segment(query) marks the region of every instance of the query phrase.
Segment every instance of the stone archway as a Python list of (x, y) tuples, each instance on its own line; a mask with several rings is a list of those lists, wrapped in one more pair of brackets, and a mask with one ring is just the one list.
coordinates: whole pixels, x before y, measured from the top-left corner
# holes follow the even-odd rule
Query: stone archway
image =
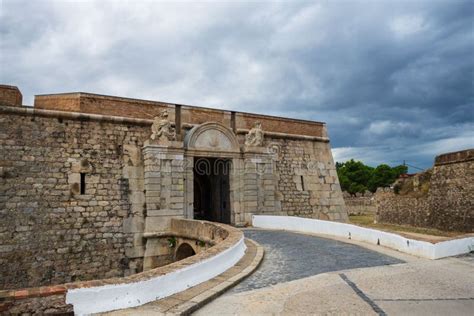
[(240, 153), (240, 145), (234, 133), (230, 129), (219, 123), (215, 122), (209, 122), (196, 126), (189, 131), (184, 140), (184, 146), (187, 151), (206, 151), (219, 152)]
[[(240, 201), (241, 197), (238, 192), (240, 177), (239, 169), (243, 162), (239, 142), (232, 130), (217, 122), (207, 122), (192, 128), (185, 137), (184, 142), (185, 156), (188, 161), (188, 165), (186, 173), (186, 199), (185, 203), (187, 218), (194, 218), (200, 217), (208, 220), (221, 222), (234, 225), (240, 223)], [(210, 165), (197, 172), (197, 163), (204, 161)], [(204, 200), (203, 189), (208, 193), (210, 201)], [(221, 168), (224, 164), (229, 169), (223, 173)], [(195, 185), (201, 185), (201, 188), (194, 188)], [(206, 204), (209, 210), (204, 210)], [(210, 184), (205, 188), (204, 183)]]
[(192, 247), (187, 243), (183, 243), (177, 248), (175, 256), (175, 260), (178, 261), (194, 255), (196, 254), (196, 253)]

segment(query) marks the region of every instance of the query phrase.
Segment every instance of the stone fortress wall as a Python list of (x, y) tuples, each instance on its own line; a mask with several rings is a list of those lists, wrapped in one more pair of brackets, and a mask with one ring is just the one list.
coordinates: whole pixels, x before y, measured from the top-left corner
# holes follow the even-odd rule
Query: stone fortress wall
[(377, 207), (375, 198), (375, 194), (369, 191), (362, 193), (357, 193), (356, 195), (352, 195), (344, 190), (343, 196), (345, 203), (346, 208), (348, 215), (373, 215), (376, 213)]
[(436, 157), (432, 175), (431, 174), (429, 203), (431, 212), (430, 221), (431, 225), (449, 230), (457, 230), (470, 232), (474, 232), (474, 149), (440, 155)]
[[(148, 133), (147, 126), (117, 124), (111, 122), (49, 117), (34, 114), (1, 112), (0, 121), (0, 166), (1, 170), (0, 187), (0, 209), (2, 220), (0, 224), (0, 262), (1, 288), (34, 286), (122, 275), (129, 268), (124, 255), (127, 249), (133, 246), (133, 236), (123, 230), (123, 222), (131, 213), (129, 194), (130, 183), (123, 175), (124, 160), (123, 151), (126, 146), (140, 146)], [(84, 195), (78, 194), (76, 175), (81, 172), (87, 175), (86, 191)]]
[[(0, 86), (0, 193), (0, 276), (0, 290), (129, 275), (157, 265), (156, 261), (162, 254), (147, 236), (165, 229), (170, 218), (192, 218), (192, 206), (190, 202), (189, 165), (183, 167), (179, 162), (193, 159), (182, 146), (186, 133), (208, 122), (216, 122), (235, 136), (240, 146), (233, 159), (238, 176), (234, 176), (232, 190), (233, 225), (250, 225), (252, 214), (291, 215), (340, 221), (348, 220), (324, 123), (306, 121), (156, 102), (80, 93), (36, 96), (34, 108), (21, 106), (21, 93), (10, 86)], [(176, 130), (176, 142), (181, 148), (148, 145), (153, 119), (164, 109), (168, 109), (170, 121)], [(265, 132), (264, 147), (244, 151), (245, 136), (256, 120), (260, 121)], [(247, 165), (261, 166), (270, 171), (262, 173), (248, 170)]]
[[(137, 302), (142, 304), (188, 288), (223, 272), (235, 263), (245, 251), (245, 245), (242, 231), (224, 224), (184, 219), (172, 219), (171, 224), (168, 229), (155, 238), (167, 237), (172, 236), (176, 238), (172, 245), (166, 247), (168, 252), (173, 252), (176, 258), (188, 252), (192, 248), (196, 255), (188, 256), (181, 256), (181, 260), (147, 271), (128, 276), (86, 281), (77, 281), (69, 283), (11, 290), (0, 290), (0, 313), (8, 315), (41, 315), (46, 314), (69, 315), (73, 313), (81, 315), (86, 315), (118, 308), (117, 303), (120, 302), (121, 308), (135, 306)], [(117, 291), (118, 287), (128, 289), (125, 291)], [(92, 293), (93, 300), (85, 298)], [(220, 259), (224, 256), (227, 260), (223, 261)]]
[(393, 190), (381, 190), (375, 194), (377, 206), (376, 221), (385, 223), (400, 224), (406, 224), (414, 226), (435, 228), (447, 231), (453, 231), (474, 232), (474, 150), (470, 149), (458, 152), (443, 154), (436, 157), (433, 168), (425, 172), (395, 184), (400, 191), (397, 195)]

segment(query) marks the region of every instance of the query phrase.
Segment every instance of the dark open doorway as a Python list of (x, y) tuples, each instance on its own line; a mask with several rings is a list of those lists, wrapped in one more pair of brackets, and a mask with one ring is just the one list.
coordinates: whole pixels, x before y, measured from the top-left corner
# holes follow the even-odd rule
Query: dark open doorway
[(196, 158), (194, 165), (194, 218), (199, 219), (224, 223), (231, 224), (230, 207), (230, 196), (229, 175), (231, 168), (231, 161), (227, 159), (213, 158)]

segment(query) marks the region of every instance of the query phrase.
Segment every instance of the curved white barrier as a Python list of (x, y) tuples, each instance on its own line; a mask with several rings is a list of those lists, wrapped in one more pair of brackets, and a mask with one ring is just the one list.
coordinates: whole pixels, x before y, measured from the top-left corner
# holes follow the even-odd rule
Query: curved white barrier
[(182, 291), (213, 278), (235, 265), (244, 255), (246, 248), (243, 236), (236, 244), (213, 257), (204, 260), (167, 274), (145, 280), (132, 283), (127, 283), (75, 289), (68, 290), (66, 297), (66, 303), (73, 305), (75, 314), (81, 315), (108, 311), (138, 306), (155, 300), (163, 298)]
[(289, 230), (347, 238), (354, 240), (380, 245), (413, 255), (430, 259), (436, 259), (468, 253), (474, 250), (474, 237), (458, 239), (441, 242), (434, 244), (427, 242), (406, 238), (396, 234), (343, 223), (320, 220), (289, 216), (277, 216), (255, 215), (252, 218), (252, 223), (254, 227)]

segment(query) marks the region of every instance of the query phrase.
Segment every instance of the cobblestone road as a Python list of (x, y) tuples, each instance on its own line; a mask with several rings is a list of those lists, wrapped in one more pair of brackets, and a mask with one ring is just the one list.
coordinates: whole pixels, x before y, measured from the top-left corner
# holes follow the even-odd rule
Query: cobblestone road
[(242, 292), (265, 287), (275, 284), (303, 278), (322, 273), (347, 269), (395, 264), (403, 261), (357, 246), (333, 240), (290, 232), (252, 229), (244, 230), (245, 236), (261, 244), (265, 250), (264, 260), (256, 272), (231, 290), (230, 293)]

